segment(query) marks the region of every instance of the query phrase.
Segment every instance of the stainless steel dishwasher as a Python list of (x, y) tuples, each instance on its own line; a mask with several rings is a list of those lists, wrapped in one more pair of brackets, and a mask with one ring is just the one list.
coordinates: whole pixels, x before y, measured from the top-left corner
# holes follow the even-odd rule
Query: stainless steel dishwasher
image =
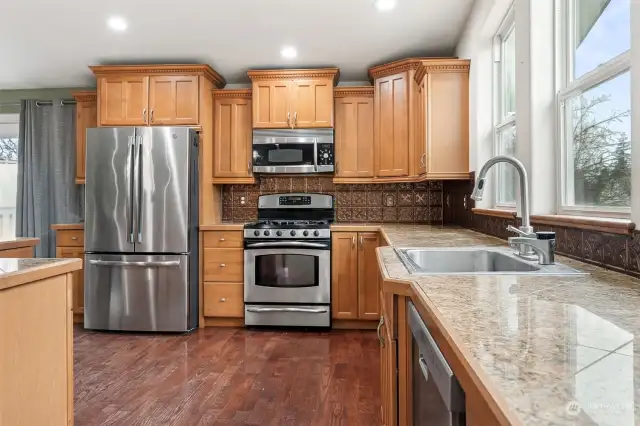
[(412, 335), (412, 349), (413, 407), (413, 426), (465, 426), (465, 397), (464, 392), (454, 374), (420, 316), (411, 302), (407, 302), (408, 306), (408, 320)]

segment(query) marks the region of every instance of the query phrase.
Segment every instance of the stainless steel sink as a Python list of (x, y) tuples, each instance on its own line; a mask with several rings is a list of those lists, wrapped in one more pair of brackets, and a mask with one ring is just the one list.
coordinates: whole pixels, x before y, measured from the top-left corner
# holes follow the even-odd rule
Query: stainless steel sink
[(469, 247), (467, 248), (396, 248), (395, 250), (404, 265), (411, 274), (416, 275), (551, 275), (588, 275), (588, 274), (558, 263), (551, 265), (541, 265), (537, 263), (524, 260), (514, 255), (511, 249), (499, 247)]

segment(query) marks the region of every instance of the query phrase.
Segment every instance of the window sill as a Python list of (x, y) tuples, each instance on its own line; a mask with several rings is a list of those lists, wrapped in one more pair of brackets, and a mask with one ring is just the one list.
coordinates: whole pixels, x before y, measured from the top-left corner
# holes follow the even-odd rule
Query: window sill
[(629, 220), (623, 219), (604, 218), (562, 215), (532, 215), (531, 220), (532, 224), (556, 226), (568, 227), (623, 235), (631, 235), (635, 229), (635, 224)]
[(473, 208), (472, 211), (475, 214), (479, 215), (495, 217), (509, 219), (516, 219), (516, 212), (512, 210), (490, 209)]

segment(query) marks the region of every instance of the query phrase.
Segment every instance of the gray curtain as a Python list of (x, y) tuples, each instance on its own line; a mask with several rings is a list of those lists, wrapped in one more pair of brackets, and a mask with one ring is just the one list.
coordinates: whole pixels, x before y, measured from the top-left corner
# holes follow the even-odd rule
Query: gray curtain
[(57, 223), (76, 223), (82, 221), (84, 214), (83, 185), (75, 185), (75, 105), (61, 105), (61, 99), (54, 99), (52, 106), (37, 106), (35, 100), (21, 100), (20, 125), (18, 155), (18, 180), (16, 212), (16, 236), (40, 238), (40, 243), (36, 248), (36, 257), (55, 257), (55, 245), (54, 234), (50, 227)]

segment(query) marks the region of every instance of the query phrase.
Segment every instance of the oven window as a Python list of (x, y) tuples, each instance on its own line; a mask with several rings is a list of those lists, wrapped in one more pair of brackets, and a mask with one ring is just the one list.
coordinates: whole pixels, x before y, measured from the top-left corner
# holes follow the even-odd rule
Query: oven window
[(288, 164), (295, 163), (299, 163), (303, 161), (303, 151), (298, 149), (280, 149), (269, 151), (269, 163), (283, 163)]
[(259, 286), (274, 287), (306, 287), (317, 286), (319, 283), (319, 260), (318, 256), (294, 254), (272, 254), (256, 256), (255, 261), (255, 284)]
[(277, 144), (255, 144), (253, 147), (253, 164), (257, 166), (273, 166), (284, 165), (288, 166), (305, 165), (313, 165), (315, 161), (314, 158), (314, 144), (286, 144), (281, 145)]

